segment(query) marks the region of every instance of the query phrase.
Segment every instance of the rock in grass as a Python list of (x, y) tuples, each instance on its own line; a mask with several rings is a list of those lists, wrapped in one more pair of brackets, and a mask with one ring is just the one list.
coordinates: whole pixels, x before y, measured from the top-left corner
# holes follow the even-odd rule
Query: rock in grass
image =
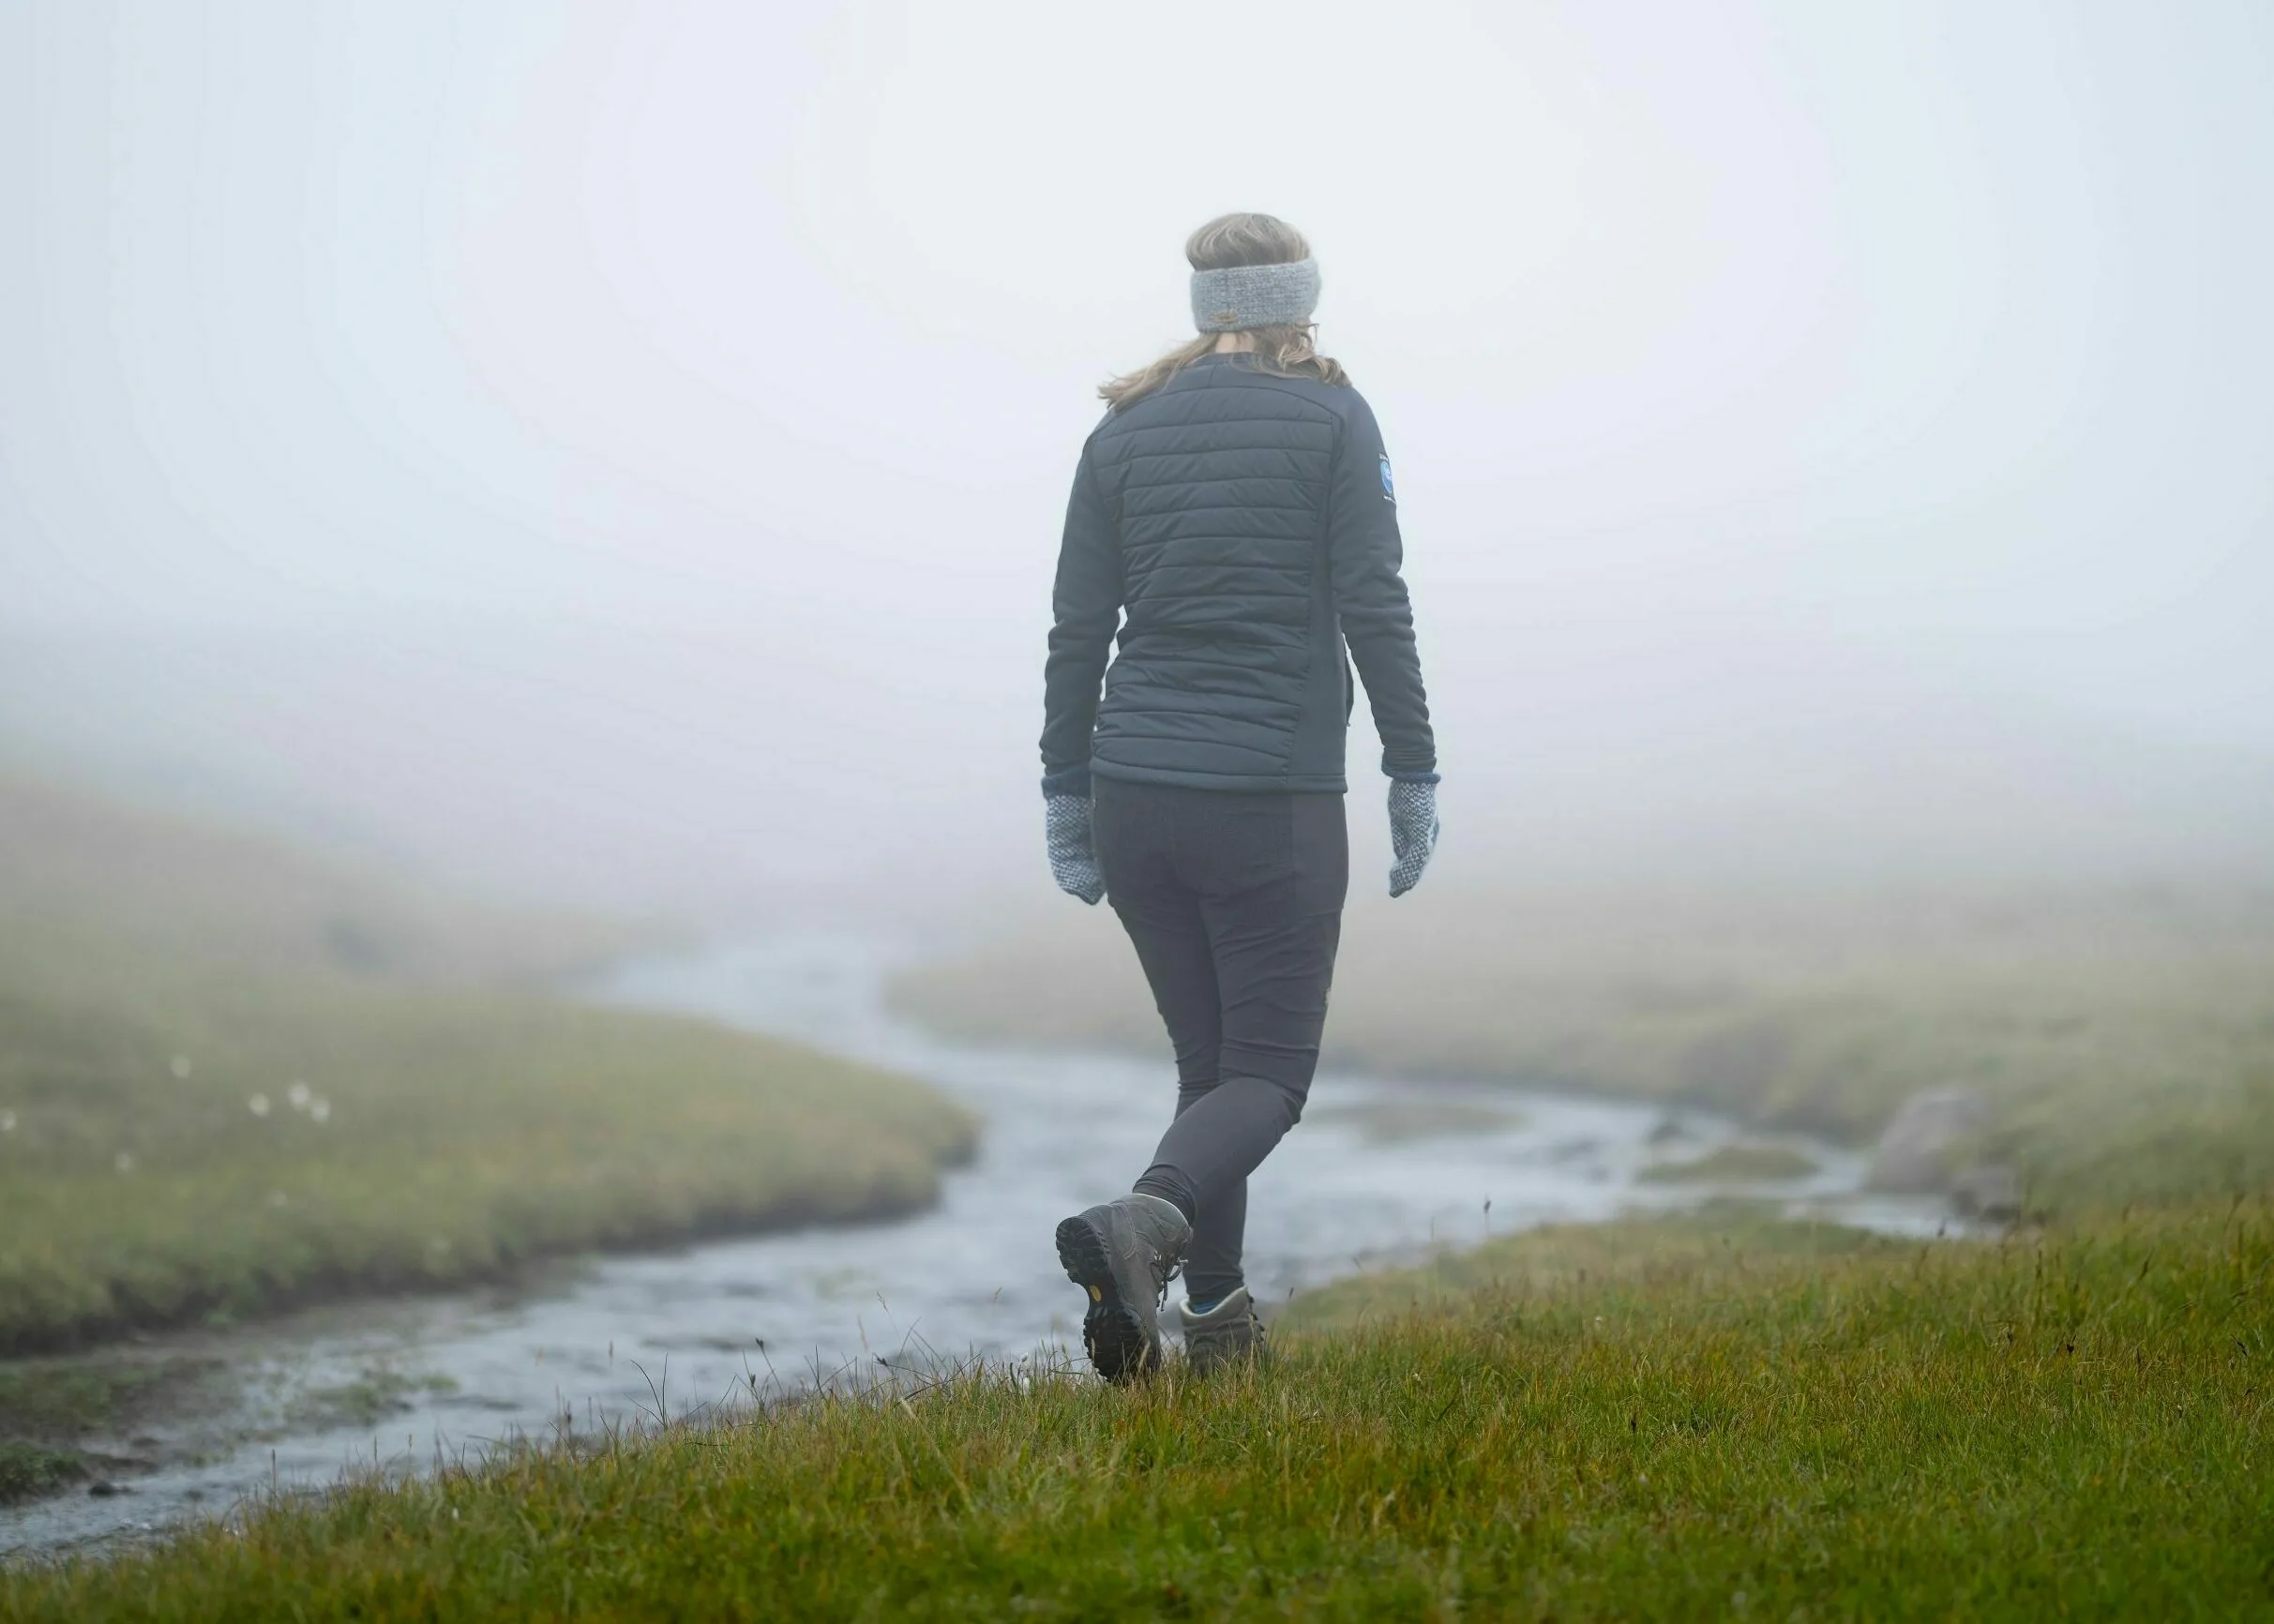
[(1931, 1193), (1946, 1189), (1951, 1171), (1951, 1161), (1961, 1143), (1987, 1124), (1987, 1109), (1979, 1093), (1959, 1086), (1921, 1092), (1908, 1099), (1881, 1135), (1867, 1176), (1867, 1188), (1889, 1193)]

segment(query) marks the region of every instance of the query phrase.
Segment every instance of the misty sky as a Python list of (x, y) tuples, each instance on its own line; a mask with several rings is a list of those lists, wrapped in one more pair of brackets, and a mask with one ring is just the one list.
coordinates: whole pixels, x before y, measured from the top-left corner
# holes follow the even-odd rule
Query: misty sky
[(1047, 587), (1067, 477), (1102, 379), (1186, 333), (1182, 234), (1224, 208), (1268, 208), (1307, 231), (1324, 269), (1320, 346), (1345, 361), (1386, 425), (1449, 778), (1582, 804), (1604, 762), (1700, 754), (1865, 694), (1912, 714), (1974, 712), (2207, 755), (2274, 759), (2273, 9), (2259, 0), (2132, 4), (1194, 5), (287, 4), (0, 0), (0, 634), (50, 653), (13, 668), (18, 730), (104, 732), (216, 762), (326, 816), (399, 822), (414, 802), (488, 850), (540, 814), (584, 822), (580, 872), (670, 811), (688, 871), (751, 839), (857, 864), (856, 847), (913, 807), (944, 831), (1029, 835)]

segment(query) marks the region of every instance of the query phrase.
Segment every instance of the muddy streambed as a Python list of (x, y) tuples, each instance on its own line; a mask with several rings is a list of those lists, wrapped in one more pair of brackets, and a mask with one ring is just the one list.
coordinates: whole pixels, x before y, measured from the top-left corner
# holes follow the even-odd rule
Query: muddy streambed
[[(809, 936), (633, 963), (593, 990), (597, 999), (695, 1013), (901, 1070), (967, 1100), (986, 1117), (979, 1156), (951, 1176), (936, 1210), (891, 1223), (790, 1231), (555, 1268), (505, 1289), (340, 1305), (233, 1330), (146, 1338), (127, 1354), (176, 1397), (122, 1421), (120, 1436), (89, 1446), (110, 1461), (98, 1495), (85, 1486), (0, 1512), (0, 1553), (53, 1551), (138, 1537), (273, 1487), (320, 1487), (351, 1467), (412, 1473), (515, 1439), (592, 1431), (902, 1366), (973, 1358), (1066, 1364), (1082, 1299), (1057, 1270), (1051, 1236), (1060, 1216), (1120, 1191), (1144, 1164), (1169, 1109), (1174, 1088), (1166, 1060), (997, 1049), (944, 1043), (889, 1017), (881, 995), (896, 952), (869, 939)], [(1486, 1086), (1322, 1072), (1305, 1119), (1252, 1184), (1250, 1283), (1267, 1303), (1335, 1277), (1538, 1224), (1682, 1207), (1733, 1192), (1874, 1229), (1934, 1234), (1948, 1216), (1939, 1202), (1863, 1195), (1860, 1155), (1805, 1140), (1782, 1140), (1809, 1170), (1770, 1181), (1661, 1182), (1638, 1177), (1652, 1163), (1696, 1157), (1751, 1135), (1715, 1117)]]

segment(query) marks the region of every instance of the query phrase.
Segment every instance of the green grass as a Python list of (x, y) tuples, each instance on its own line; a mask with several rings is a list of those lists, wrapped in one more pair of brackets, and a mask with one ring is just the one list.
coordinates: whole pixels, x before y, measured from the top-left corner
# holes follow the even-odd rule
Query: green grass
[(1664, 1221), (1524, 1235), (1415, 1273), (1365, 1277), (1303, 1301), (1283, 1324), (1276, 1368), (1208, 1385), (1173, 1376), (1127, 1392), (1080, 1380), (971, 1376), (902, 1396), (794, 1403), (715, 1429), (533, 1451), (401, 1488), (371, 1483), (256, 1510), (238, 1531), (196, 1530), (156, 1551), (0, 1577), (0, 1616), (382, 1616), (938, 1617), (2243, 1616), (2274, 1614), (2274, 1213), (2256, 1204), (2159, 1213), (2007, 1244), (1901, 1245), (1827, 1228), (1754, 1221), (1717, 1237)]
[(19, 1442), (0, 1442), (0, 1506), (53, 1493), (83, 1480), (87, 1473), (83, 1456), (77, 1451)]
[(1806, 1153), (1786, 1146), (1740, 1142), (1720, 1147), (1692, 1159), (1661, 1161), (1645, 1166), (1636, 1176), (1641, 1182), (1674, 1183), (1726, 1181), (1773, 1181), (1803, 1178), (1817, 1170), (1817, 1163)]
[(0, 1433), (44, 1436), (50, 1438), (115, 1431), (125, 1427), (155, 1394), (194, 1377), (205, 1368), (203, 1361), (186, 1359), (148, 1361), (121, 1359), (104, 1361), (0, 1365)]
[[(1868, 1145), (1911, 1093), (1958, 1083), (1982, 1094), (1993, 1118), (1973, 1152), (2017, 1167), (2034, 1210), (2117, 1206), (2131, 1200), (2257, 1191), (2274, 1182), (2274, 891), (2263, 885), (2221, 889), (1854, 894), (1422, 890), (1394, 905), (1359, 898), (1347, 924), (1326, 1040), (1329, 1065), (1476, 1078), (1709, 1107), (1764, 1126)], [(895, 998), (902, 1011), (954, 1035), (1001, 1041), (1105, 1044), (1166, 1055), (1166, 1043), (1128, 945), (1110, 918), (1072, 910), (901, 978)]]
[[(1136, 1391), (987, 1371), (866, 1396), (797, 1401), (702, 1427), (526, 1449), (408, 1485), (362, 1481), (117, 1556), (0, 1571), (0, 1617), (915, 1617), (2274, 1616), (2274, 905), (2130, 895), (2018, 904), (1643, 906), (1466, 899), (1355, 920), (1333, 1022), (1343, 1060), (1706, 1104), (1776, 1125), (1865, 1138), (1913, 1089), (1970, 1081), (1994, 1104), (1986, 1148), (2019, 1161), (2054, 1225), (1997, 1242), (1898, 1243), (1721, 1200), (1688, 1217), (1529, 1233), (1306, 1296), (1277, 1322), (1278, 1363), (1210, 1385), (1171, 1375)], [(504, 925), (458, 940), (448, 920), (307, 869), (272, 890), (260, 853), (71, 819), (44, 832), (0, 786), (0, 1324), (28, 1341), (267, 1306), (309, 1291), (448, 1283), (550, 1250), (921, 1199), (971, 1124), (914, 1087), (685, 1021), (570, 1008), (513, 988), (549, 956)], [(1159, 1042), (1121, 940), (1091, 915), (1080, 949), (1046, 935), (911, 980), (903, 1002), (969, 1033)], [(0, 1482), (46, 1490), (84, 1469), (69, 1440), (116, 1426), (148, 1397), (134, 1375), (55, 1364), (0, 1368)], [(379, 1416), (408, 1378), (384, 1371), (315, 1400)], [(1365, 1124), (1388, 1135), (1458, 1130), (1428, 1113)], [(63, 842), (70, 886), (23, 855)]]
[(68, 795), (0, 780), (0, 1353), (72, 1346), (143, 1327), (240, 1316), (343, 1291), (425, 1289), (501, 1274), (539, 1255), (773, 1225), (904, 1211), (932, 1199), (941, 1165), (969, 1152), (976, 1128), (967, 1113), (924, 1086), (693, 1020), (568, 1005), (519, 985), (578, 964), (605, 931), (550, 928), (389, 893), (381, 883), (239, 835), (150, 819)]
[(75, 1448), (91, 1437), (121, 1437), (148, 1416), (185, 1399), (222, 1368), (219, 1360), (177, 1354), (148, 1358), (127, 1352), (68, 1361), (17, 1361), (0, 1365), (0, 1439), (18, 1444)]
[(293, 1421), (301, 1425), (351, 1426), (372, 1432), (387, 1418), (411, 1407), (411, 1394), (454, 1391), (458, 1385), (454, 1378), (439, 1374), (414, 1376), (384, 1363), (373, 1366), (350, 1382), (308, 1390), (296, 1395), (292, 1406)]
[[(974, 1127), (964, 1112), (921, 1086), (690, 1020), (572, 1007), (530, 996), (294, 985), (207, 993), (164, 1015), (0, 1004), (0, 1099), (12, 1102), (16, 1127), (0, 1137), (0, 1347), (30, 1348), (349, 1290), (426, 1288), (495, 1275), (536, 1255), (775, 1224), (908, 1210), (933, 1198), (940, 1166), (968, 1150)], [(295, 1083), (309, 1089), (309, 1108), (293, 1106)]]
[(147, 1421), (182, 1409), (214, 1403), (213, 1379), (222, 1367), (216, 1358), (174, 1355), (151, 1358), (130, 1351), (70, 1360), (0, 1363), (0, 1503), (56, 1492), (91, 1478), (100, 1479), (149, 1464), (135, 1436)]

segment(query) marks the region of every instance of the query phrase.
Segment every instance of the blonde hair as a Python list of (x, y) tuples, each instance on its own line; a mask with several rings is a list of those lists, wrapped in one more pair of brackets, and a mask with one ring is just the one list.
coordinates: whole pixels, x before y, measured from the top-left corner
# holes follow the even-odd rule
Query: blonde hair
[[(1200, 227), (1186, 240), (1185, 252), (1193, 270), (1294, 263), (1309, 257), (1308, 242), (1296, 228), (1271, 215), (1244, 212), (1223, 215)], [(1314, 323), (1253, 328), (1246, 334), (1254, 341), (1253, 365), (1259, 370), (1282, 377), (1307, 377), (1328, 384), (1348, 385), (1350, 380), (1339, 363), (1318, 353), (1313, 343)], [(1174, 375), (1215, 350), (1220, 335), (1206, 332), (1180, 345), (1144, 368), (1114, 379), (1100, 386), (1100, 397), (1117, 412), (1162, 387)]]

